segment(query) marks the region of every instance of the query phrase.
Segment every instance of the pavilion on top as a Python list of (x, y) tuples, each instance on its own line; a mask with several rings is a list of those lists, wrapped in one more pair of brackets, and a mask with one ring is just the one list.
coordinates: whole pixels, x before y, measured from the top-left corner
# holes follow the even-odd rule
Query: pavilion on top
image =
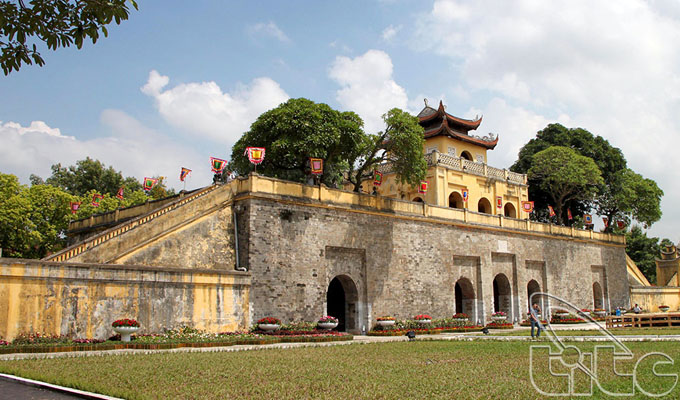
[[(427, 104), (418, 115), (419, 123), (424, 129), (424, 152), (428, 167), (426, 178), (428, 183), (426, 194), (421, 193), (418, 187), (414, 188), (407, 184), (403, 185), (398, 182), (390, 164), (383, 165), (377, 169), (383, 174), (382, 183), (376, 191), (382, 196), (413, 201), (423, 201), (432, 205), (462, 209), (470, 211), (519, 219), (528, 219), (529, 213), (522, 210), (522, 201), (528, 201), (528, 189), (526, 175), (492, 167), (487, 164), (487, 151), (495, 148), (498, 142), (498, 136), (489, 135), (480, 137), (469, 133), (479, 127), (482, 121), (481, 117), (471, 120), (462, 119), (447, 113), (441, 100), (437, 109), (431, 107)], [(363, 191), (371, 193), (373, 181), (366, 181), (362, 186)]]

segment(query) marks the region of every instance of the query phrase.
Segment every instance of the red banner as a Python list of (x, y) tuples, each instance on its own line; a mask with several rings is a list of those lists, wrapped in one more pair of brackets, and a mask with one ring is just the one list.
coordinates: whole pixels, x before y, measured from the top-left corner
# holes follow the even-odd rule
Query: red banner
[(522, 207), (525, 212), (529, 213), (533, 212), (534, 208), (534, 202), (532, 201), (523, 201), (522, 203)]
[(502, 208), (502, 196), (497, 196), (497, 200), (496, 198), (497, 204), (497, 208), (500, 209)]
[(383, 176), (382, 172), (374, 171), (374, 180), (373, 185), (376, 186), (380, 186), (382, 182)]
[(95, 193), (92, 198), (92, 203), (91, 201), (92, 206), (97, 207), (99, 206), (99, 200), (103, 198), (103, 195)]
[(116, 197), (121, 200), (125, 199), (124, 198), (124, 187), (120, 187), (118, 191)]
[(550, 205), (548, 205), (549, 212), (549, 216), (552, 217), (554, 217), (556, 215), (554, 210), (552, 206)]
[(427, 192), (429, 181), (421, 181), (419, 187), (419, 193), (424, 194)]
[(263, 162), (265, 155), (265, 148), (261, 147), (247, 147), (244, 155), (247, 155), (250, 162), (255, 165), (258, 165)]
[(70, 202), (70, 206), (71, 212), (72, 214), (76, 214), (76, 213), (79, 209), (81, 205), (81, 202)]
[(186, 168), (182, 167), (181, 170), (179, 178), (183, 183), (185, 180), (192, 171), (191, 169)]
[(323, 159), (317, 158), (310, 158), (310, 163), (311, 173), (314, 175), (322, 175), (323, 173)]

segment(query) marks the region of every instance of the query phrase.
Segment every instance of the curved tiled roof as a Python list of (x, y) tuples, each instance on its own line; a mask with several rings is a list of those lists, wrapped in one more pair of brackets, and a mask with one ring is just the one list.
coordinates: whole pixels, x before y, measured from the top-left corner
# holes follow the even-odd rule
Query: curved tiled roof
[[(495, 139), (489, 140), (469, 135), (468, 131), (477, 129), (480, 125), (482, 121), (482, 116), (474, 120), (469, 120), (456, 117), (446, 112), (441, 100), (437, 109), (427, 106), (418, 114), (419, 121), (422, 126), (429, 126), (424, 135), (425, 138), (433, 137), (442, 134), (466, 142), (483, 146), (489, 149), (494, 149), (498, 142), (498, 135)], [(442, 120), (436, 127), (432, 128), (433, 123), (438, 119)]]

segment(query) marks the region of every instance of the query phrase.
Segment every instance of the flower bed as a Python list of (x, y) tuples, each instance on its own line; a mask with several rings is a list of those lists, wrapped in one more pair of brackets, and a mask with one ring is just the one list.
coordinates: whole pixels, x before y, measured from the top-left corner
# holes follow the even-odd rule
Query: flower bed
[(505, 322), (492, 322), (488, 324), (487, 323), (486, 328), (491, 329), (513, 329), (514, 327), (515, 326), (511, 323)]
[(552, 324), (571, 324), (583, 323), (587, 322), (583, 319), (576, 317), (572, 315), (567, 316), (569, 317), (556, 318), (552, 318), (550, 322)]
[(416, 335), (450, 333), (458, 333), (480, 331), (483, 327), (474, 325), (475, 326), (449, 327), (422, 328), (402, 329), (376, 329), (372, 330), (367, 333), (368, 336), (404, 336), (409, 331), (413, 331)]
[[(250, 345), (297, 342), (323, 342), (353, 340), (353, 335), (344, 333), (313, 330), (286, 331), (281, 330), (267, 333), (228, 332), (216, 333), (209, 333), (188, 327), (184, 327), (159, 334), (138, 335), (132, 342), (123, 342), (117, 341), (117, 335), (106, 341), (94, 339), (79, 339), (71, 340), (61, 336), (50, 336), (34, 334), (20, 336), (10, 344), (4, 341), (0, 342), (0, 354), (21, 353), (42, 353), (123, 349), (168, 349), (184, 347), (218, 347), (238, 345)], [(32, 342), (27, 342), (27, 338), (32, 338)], [(40, 342), (34, 338), (41, 338)]]
[[(529, 320), (524, 320), (518, 325), (523, 326), (531, 326), (531, 324)], [(547, 321), (545, 320), (540, 320), (540, 323), (543, 324), (547, 324)]]

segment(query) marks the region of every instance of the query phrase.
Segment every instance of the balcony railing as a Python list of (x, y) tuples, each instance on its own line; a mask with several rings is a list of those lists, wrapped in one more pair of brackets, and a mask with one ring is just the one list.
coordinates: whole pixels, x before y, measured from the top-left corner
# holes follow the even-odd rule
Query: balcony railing
[[(524, 185), (527, 183), (527, 175), (513, 172), (506, 169), (500, 169), (489, 166), (487, 164), (472, 161), (437, 152), (436, 151), (424, 155), (428, 166), (442, 166), (453, 170), (462, 171), (472, 174), (486, 177), (490, 179), (505, 181), (509, 183)], [(383, 174), (393, 172), (392, 165), (389, 163), (378, 166), (377, 170)]]

